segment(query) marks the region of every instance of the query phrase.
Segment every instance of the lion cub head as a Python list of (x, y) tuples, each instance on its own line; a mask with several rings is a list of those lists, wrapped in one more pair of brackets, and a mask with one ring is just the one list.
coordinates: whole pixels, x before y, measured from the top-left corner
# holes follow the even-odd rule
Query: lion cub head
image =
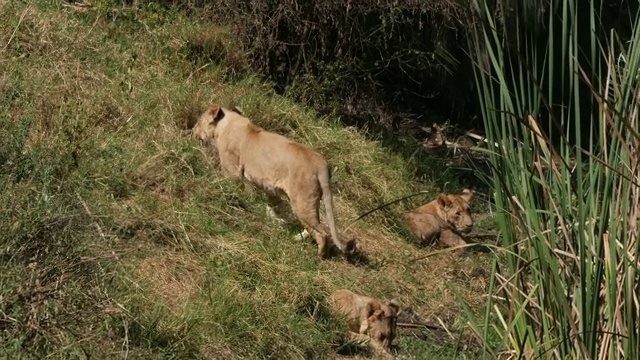
[(451, 229), (459, 233), (464, 234), (469, 233), (472, 229), (473, 225), (473, 221), (470, 210), (470, 202), (473, 196), (473, 192), (468, 189), (464, 189), (461, 195), (444, 194), (440, 194), (436, 200), (436, 203), (444, 220)]
[(392, 343), (396, 336), (397, 318), (400, 313), (401, 306), (397, 300), (391, 300), (387, 302), (383, 302), (377, 299), (356, 294), (346, 289), (342, 289), (334, 292), (330, 298), (333, 309), (337, 314), (345, 317), (349, 325), (349, 333), (352, 338), (359, 341), (369, 341), (375, 348), (386, 351), (390, 351)]
[(367, 309), (367, 325), (368, 331), (367, 335), (376, 343), (386, 351), (390, 351), (392, 343), (396, 336), (397, 318), (399, 310), (399, 305), (394, 299), (385, 304), (381, 302), (374, 303), (370, 303)]

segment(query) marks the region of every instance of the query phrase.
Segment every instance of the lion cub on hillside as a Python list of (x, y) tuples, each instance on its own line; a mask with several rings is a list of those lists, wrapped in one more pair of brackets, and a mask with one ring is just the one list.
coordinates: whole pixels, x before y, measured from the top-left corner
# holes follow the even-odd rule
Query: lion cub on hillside
[(324, 203), (332, 242), (343, 252), (351, 252), (355, 250), (354, 240), (344, 242), (339, 238), (335, 223), (331, 191), (329, 185), (330, 171), (327, 163), (322, 156), (308, 147), (277, 134), (269, 132), (253, 124), (249, 119), (234, 111), (213, 104), (202, 116), (193, 129), (193, 134), (207, 144), (212, 143), (217, 150), (221, 165), (230, 174), (247, 180), (268, 193), (270, 202), (281, 209), (282, 194), (288, 197), (293, 213), (302, 224), (307, 232), (313, 236), (318, 246), (318, 254), (323, 257), (327, 256), (330, 246), (327, 232), (320, 226), (319, 215), (319, 204), (321, 197)]
[(404, 220), (411, 231), (419, 240), (427, 242), (437, 241), (441, 245), (447, 247), (452, 247), (467, 244), (461, 235), (469, 233), (473, 226), (473, 220), (471, 216), (469, 204), (473, 194), (472, 190), (464, 189), (461, 195), (441, 194), (436, 199), (409, 212), (404, 215)]
[(359, 342), (370, 343), (375, 349), (390, 352), (393, 341), (396, 335), (397, 318), (401, 311), (401, 304), (395, 299), (385, 303), (377, 299), (356, 294), (346, 289), (340, 289), (331, 294), (329, 300), (333, 312), (337, 315), (342, 316), (346, 319), (349, 328), (348, 335), (351, 339)]

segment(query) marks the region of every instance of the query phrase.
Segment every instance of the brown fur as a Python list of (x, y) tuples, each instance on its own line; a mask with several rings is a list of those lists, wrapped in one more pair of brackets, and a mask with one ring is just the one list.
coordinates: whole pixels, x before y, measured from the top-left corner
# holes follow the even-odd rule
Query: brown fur
[(325, 208), (332, 241), (343, 252), (353, 251), (355, 247), (354, 241), (342, 242), (338, 236), (334, 218), (332, 196), (329, 186), (329, 166), (322, 156), (305, 145), (297, 143), (280, 135), (266, 131), (255, 125), (248, 119), (236, 112), (213, 105), (202, 115), (193, 129), (193, 134), (206, 143), (214, 145), (218, 151), (221, 166), (232, 175), (246, 179), (267, 192), (271, 202), (277, 202), (283, 194), (288, 197), (293, 213), (302, 224), (307, 232), (312, 235), (318, 245), (318, 254), (324, 257), (328, 254), (329, 247), (328, 234), (321, 228), (319, 220), (319, 202), (322, 197)]
[(351, 339), (362, 342), (368, 342), (375, 348), (379, 350), (389, 351), (396, 335), (397, 319), (400, 312), (400, 305), (395, 299), (385, 303), (377, 299), (356, 294), (346, 289), (340, 289), (331, 294), (330, 299), (331, 307), (335, 314), (342, 316), (347, 320), (348, 328), (348, 334)]
[(474, 194), (471, 190), (465, 189), (461, 195), (440, 194), (437, 199), (419, 207), (404, 215), (404, 220), (411, 231), (419, 240), (429, 242), (436, 241), (441, 245), (447, 247), (452, 247), (466, 244), (461, 235), (470, 232), (473, 226), (473, 220), (470, 213), (469, 203)]

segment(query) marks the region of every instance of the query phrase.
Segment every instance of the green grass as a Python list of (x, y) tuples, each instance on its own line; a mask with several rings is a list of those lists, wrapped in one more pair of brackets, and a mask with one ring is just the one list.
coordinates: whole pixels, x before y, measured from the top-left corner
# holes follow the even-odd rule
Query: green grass
[[(476, 310), (487, 292), (482, 276), (473, 275), (475, 269), (489, 268), (489, 256), (474, 254), (453, 260), (446, 252), (413, 263), (408, 260), (428, 254), (431, 250), (414, 247), (400, 224), (399, 215), (443, 190), (433, 182), (416, 182), (417, 171), (431, 160), (417, 155), (409, 159), (331, 118), (320, 118), (311, 110), (275, 94), (269, 84), (250, 74), (226, 29), (153, 5), (138, 10), (117, 8), (120, 2), (93, 2), (93, 7), (80, 11), (61, 1), (0, 2), (0, 107), (0, 200), (0, 358), (237, 358), (331, 358), (341, 351), (341, 325), (325, 309), (325, 295), (340, 287), (382, 298), (399, 298), (432, 323), (440, 319), (457, 335), (466, 323), (453, 288)], [(335, 168), (332, 183), (338, 226), (343, 229), (357, 216), (388, 201), (425, 189), (433, 195), (409, 200), (377, 212), (354, 224), (352, 231), (369, 261), (355, 265), (341, 258), (319, 260), (314, 244), (292, 240), (297, 228), (282, 228), (264, 218), (265, 196), (221, 171), (213, 154), (183, 131), (183, 124), (211, 103), (238, 105), (259, 125), (310, 145), (324, 155)], [(447, 339), (437, 344), (411, 337), (399, 338), (399, 354), (407, 358), (475, 358), (478, 347), (461, 345), (457, 339)], [(445, 181), (457, 192), (455, 177)]]

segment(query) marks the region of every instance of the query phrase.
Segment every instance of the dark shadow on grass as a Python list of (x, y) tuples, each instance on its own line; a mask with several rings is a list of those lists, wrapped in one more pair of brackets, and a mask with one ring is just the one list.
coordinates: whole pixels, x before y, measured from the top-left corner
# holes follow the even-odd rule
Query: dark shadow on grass
[(356, 356), (358, 355), (368, 357), (372, 356), (372, 351), (366, 346), (351, 342), (346, 342), (336, 347), (336, 353), (343, 356)]
[(473, 243), (469, 242), (475, 246), (470, 247), (468, 251), (470, 253), (492, 253), (495, 251), (490, 246), (480, 243)]
[[(473, 253), (495, 253), (495, 245), (499, 243), (499, 234), (470, 234), (465, 236), (465, 240), (468, 244), (473, 245), (468, 248), (468, 252)], [(479, 242), (475, 240), (478, 239), (485, 242)]]
[[(366, 345), (359, 344), (348, 340), (340, 344), (335, 350), (337, 354), (344, 356), (362, 356), (367, 358), (371, 358), (373, 356), (377, 354), (373, 349)], [(391, 345), (390, 352), (391, 353), (387, 355), (393, 355), (397, 356), (400, 352), (400, 346), (393, 344), (395, 345)]]
[(344, 254), (346, 261), (352, 265), (360, 267), (365, 267), (369, 268), (372, 267), (372, 263), (370, 259), (366, 254), (361, 251), (357, 249), (352, 253), (350, 253)]
[(335, 246), (331, 246), (327, 258), (332, 260), (344, 258), (347, 262), (355, 266), (364, 267), (371, 267), (372, 263), (369, 257), (364, 253), (356, 248), (354, 251), (345, 253), (341, 251)]
[[(347, 115), (340, 118), (342, 123), (346, 126), (352, 126), (358, 128), (365, 137), (379, 142), (385, 148), (409, 161), (413, 161), (416, 167), (415, 177), (435, 184), (445, 192), (454, 191), (464, 188), (473, 188), (480, 192), (488, 192), (487, 183), (476, 173), (479, 171), (490, 175), (489, 167), (478, 159), (468, 158), (465, 162), (465, 167), (450, 165), (453, 155), (453, 151), (445, 149), (431, 153), (424, 152), (422, 145), (418, 140), (403, 136), (399, 132), (378, 124), (371, 119), (367, 119), (363, 116), (353, 115)], [(438, 121), (435, 116), (433, 121)], [(424, 123), (428, 125), (429, 121)]]
[[(364, 253), (358, 249), (356, 239), (349, 239), (346, 243), (352, 243), (353, 248), (352, 248), (347, 252), (342, 252), (332, 243), (328, 252), (326, 259), (331, 260), (339, 260), (343, 258), (349, 263), (355, 266), (371, 268), (374, 269), (379, 267)], [(284, 225), (290, 234), (297, 236), (302, 235), (302, 228), (297, 224), (286, 224)], [(317, 247), (316, 241), (310, 236), (306, 236), (303, 241)], [(346, 238), (345, 234), (339, 234), (340, 237)], [(327, 232), (329, 227), (323, 226)]]

